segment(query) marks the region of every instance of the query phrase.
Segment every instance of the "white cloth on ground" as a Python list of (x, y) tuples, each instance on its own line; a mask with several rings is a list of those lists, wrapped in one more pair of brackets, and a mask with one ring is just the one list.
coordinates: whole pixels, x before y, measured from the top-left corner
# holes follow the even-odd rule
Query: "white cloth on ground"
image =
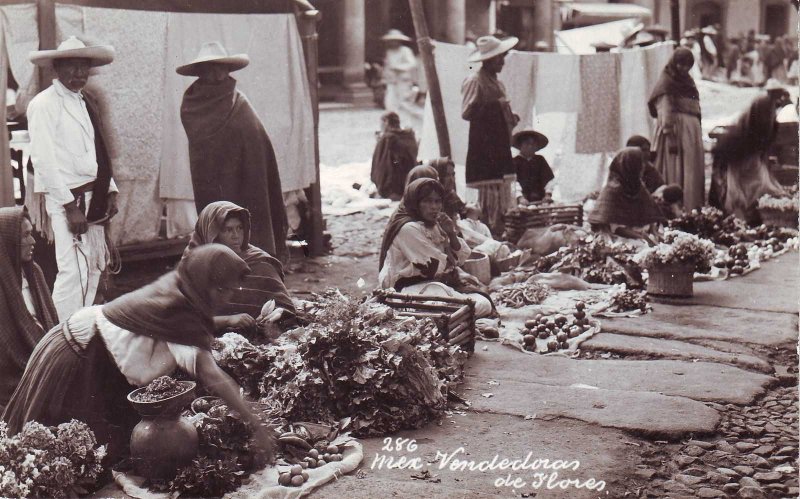
[(177, 367), (191, 376), (196, 376), (196, 364), (199, 348), (164, 341), (131, 332), (113, 324), (103, 315), (102, 306), (85, 307), (68, 318), (68, 327), (71, 334), (78, 344), (85, 347), (98, 331), (106, 348), (111, 355), (116, 365), (131, 385), (144, 386), (160, 376), (171, 374)]

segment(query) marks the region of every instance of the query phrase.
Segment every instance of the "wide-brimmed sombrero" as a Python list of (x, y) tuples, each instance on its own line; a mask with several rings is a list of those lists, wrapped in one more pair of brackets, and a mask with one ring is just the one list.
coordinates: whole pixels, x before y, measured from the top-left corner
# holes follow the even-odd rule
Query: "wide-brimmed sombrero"
[(229, 67), (231, 72), (239, 70), (249, 65), (250, 60), (248, 54), (241, 54), (229, 55), (227, 51), (220, 42), (205, 42), (200, 49), (196, 58), (190, 62), (175, 69), (177, 73), (184, 76), (198, 76), (199, 65), (206, 63), (213, 63), (225, 65)]
[(535, 131), (531, 129), (526, 129), (515, 133), (512, 138), (512, 145), (519, 150), (520, 146), (520, 142), (527, 138), (535, 138), (537, 150), (540, 150), (547, 146), (550, 140), (543, 134), (539, 132)]
[(381, 37), (381, 41), (391, 41), (410, 42), (413, 40), (397, 29), (390, 29), (385, 35)]
[(512, 49), (520, 40), (516, 37), (509, 37), (502, 40), (492, 35), (479, 37), (476, 43), (476, 51), (469, 55), (468, 62), (480, 62), (505, 53)]
[(53, 60), (58, 59), (75, 58), (88, 59), (92, 67), (96, 67), (109, 64), (114, 60), (115, 54), (114, 47), (109, 45), (101, 45), (89, 44), (83, 40), (75, 36), (71, 36), (59, 44), (57, 49), (33, 51), (29, 55), (29, 59), (34, 65), (46, 67), (52, 65)]

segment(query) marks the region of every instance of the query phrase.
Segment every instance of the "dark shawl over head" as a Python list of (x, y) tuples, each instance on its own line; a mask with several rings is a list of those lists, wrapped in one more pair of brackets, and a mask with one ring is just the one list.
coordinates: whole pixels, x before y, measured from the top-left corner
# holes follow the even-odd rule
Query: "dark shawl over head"
[(679, 63), (686, 64), (691, 66), (694, 62), (694, 57), (691, 50), (681, 47), (676, 49), (670, 61), (663, 70), (652, 92), (648, 101), (649, 110), (652, 117), (657, 117), (657, 112), (656, 105), (659, 97), (663, 95), (686, 98), (699, 101), (699, 93), (692, 77), (687, 73), (680, 73), (675, 66)]
[(284, 283), (284, 274), (281, 262), (264, 251), (250, 243), (250, 215), (247, 209), (226, 201), (219, 201), (210, 204), (200, 213), (195, 230), (184, 253), (183, 259), (195, 248), (204, 245), (214, 243), (222, 230), (227, 219), (232, 216), (238, 217), (244, 225), (244, 236), (239, 255), (251, 269), (251, 273), (244, 278), (241, 289), (235, 292), (230, 304), (222, 312), (227, 313), (253, 313), (256, 309), (260, 310), (265, 302), (274, 299), (277, 306), (283, 308), (293, 314), (295, 313), (294, 305)]
[(208, 244), (197, 248), (181, 260), (176, 270), (164, 275), (155, 282), (118, 298), (103, 306), (103, 313), (109, 321), (121, 328), (142, 335), (169, 342), (193, 346), (209, 350), (214, 332), (213, 318), (214, 308), (210, 292), (214, 287), (229, 288), (240, 285), (242, 278), (251, 271), (246, 263), (229, 248), (220, 244)]
[(777, 129), (776, 116), (777, 112), (775, 102), (767, 95), (762, 95), (755, 99), (747, 110), (739, 116), (735, 124), (727, 128), (724, 135), (720, 137), (714, 149), (714, 153), (722, 157), (735, 159), (758, 153), (759, 154), (766, 152), (776, 137)]
[[(48, 288), (41, 270), (34, 261), (23, 263), (20, 256), (21, 228), (23, 220), (28, 217), (24, 208), (6, 207), (0, 209), (0, 406), (6, 405), (23, 373), (32, 351), (45, 332), (57, 324), (57, 314)], [(23, 272), (28, 282), (38, 321), (28, 312), (22, 293), (22, 278)]]
[(444, 189), (437, 180), (430, 178), (420, 178), (413, 181), (407, 185), (399, 208), (393, 214), (388, 223), (383, 235), (379, 259), (379, 271), (383, 266), (388, 250), (402, 227), (409, 222), (421, 220), (418, 209), (419, 202), (431, 192), (437, 192), (440, 196), (444, 197)]
[(224, 200), (233, 202), (249, 210), (252, 216), (252, 243), (281, 258), (286, 252), (285, 240), (288, 225), (277, 162), (268, 134), (246, 97), (235, 88), (236, 82), (232, 77), (218, 85), (206, 85), (196, 81), (185, 92), (181, 107), (181, 118), (189, 143), (190, 164), (196, 208), (199, 213), (211, 202)]
[(407, 175), (417, 162), (418, 147), (415, 135), (412, 129), (392, 129), (382, 134), (377, 144), (373, 154), (371, 172), (371, 179), (376, 186), (380, 195), (386, 199), (393, 195), (398, 197), (402, 195)]
[(405, 181), (405, 186), (418, 179), (423, 178), (428, 178), (433, 179), (439, 181), (439, 175), (437, 171), (433, 166), (425, 165), (418, 165), (413, 168), (408, 174)]
[(665, 220), (660, 210), (642, 183), (643, 161), (642, 150), (630, 147), (621, 150), (611, 163), (607, 183), (601, 192), (595, 208), (589, 215), (589, 222), (593, 224), (616, 224), (634, 227), (644, 226)]
[(463, 214), (466, 208), (466, 204), (458, 195), (456, 191), (455, 172), (455, 166), (453, 161), (447, 157), (442, 157), (430, 161), (430, 166), (434, 168), (437, 173), (438, 179), (445, 189), (444, 206), (444, 210), (447, 215), (455, 219), (455, 216)]

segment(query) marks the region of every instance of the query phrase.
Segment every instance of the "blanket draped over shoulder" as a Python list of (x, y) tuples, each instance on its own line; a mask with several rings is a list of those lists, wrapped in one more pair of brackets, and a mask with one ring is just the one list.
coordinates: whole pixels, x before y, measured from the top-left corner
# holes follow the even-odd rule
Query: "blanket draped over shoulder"
[(232, 77), (218, 85), (206, 85), (196, 81), (185, 92), (181, 107), (181, 119), (188, 138), (191, 174), (196, 206), (198, 213), (211, 202), (224, 200), (233, 202), (249, 210), (252, 216), (252, 243), (281, 258), (286, 252), (285, 240), (288, 224), (277, 163), (272, 144), (262, 123), (246, 97), (235, 88), (236, 82)]
[(405, 187), (406, 177), (411, 170), (415, 167), (418, 148), (415, 133), (411, 129), (399, 130), (387, 130), (380, 138), (373, 153), (371, 171), (371, 179), (376, 186), (381, 197), (388, 198), (394, 196), (398, 198), (402, 195)]
[[(45, 332), (57, 324), (57, 313), (52, 301), (50, 292), (41, 269), (35, 262), (22, 262), (20, 253), (21, 227), (23, 220), (27, 217), (24, 208), (9, 207), (0, 209), (0, 406), (6, 405), (24, 371), (32, 351)], [(22, 274), (27, 280), (37, 317), (33, 317), (27, 309), (22, 292)]]

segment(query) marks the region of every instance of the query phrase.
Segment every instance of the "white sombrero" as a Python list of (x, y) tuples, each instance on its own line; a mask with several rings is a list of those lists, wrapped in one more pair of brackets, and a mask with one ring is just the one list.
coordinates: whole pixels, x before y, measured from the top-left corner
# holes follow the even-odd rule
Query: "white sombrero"
[(79, 58), (91, 60), (91, 66), (96, 67), (109, 64), (114, 60), (115, 54), (114, 47), (109, 45), (87, 45), (87, 43), (75, 36), (70, 36), (59, 45), (57, 49), (51, 50), (44, 50), (34, 51), (29, 54), (29, 60), (34, 64), (38, 66), (51, 66), (54, 59)]
[(198, 76), (198, 65), (205, 63), (214, 63), (226, 65), (230, 67), (230, 71), (237, 71), (249, 65), (250, 60), (248, 54), (242, 54), (228, 55), (227, 50), (217, 41), (204, 43), (200, 49), (197, 57), (192, 61), (175, 69), (177, 73), (184, 76)]
[(490, 35), (491, 36), (483, 36), (478, 39), (476, 43), (477, 49), (468, 57), (468, 62), (481, 62), (509, 51), (519, 42), (518, 38), (513, 36), (502, 40)]
[(387, 41), (393, 41), (410, 42), (413, 40), (407, 36), (399, 30), (395, 29), (390, 29), (380, 40)]

